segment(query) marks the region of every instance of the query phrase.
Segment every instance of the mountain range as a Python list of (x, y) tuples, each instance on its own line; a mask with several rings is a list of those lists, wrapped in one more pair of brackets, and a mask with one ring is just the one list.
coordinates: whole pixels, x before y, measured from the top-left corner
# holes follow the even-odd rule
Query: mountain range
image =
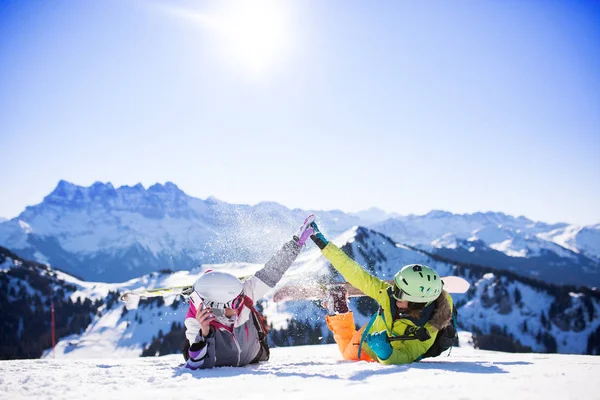
[[(108, 283), (83, 281), (64, 272), (22, 258), (0, 247), (0, 302), (3, 312), (0, 329), (3, 335), (0, 358), (37, 357), (50, 354), (50, 309), (53, 302), (56, 313), (58, 342), (55, 349), (57, 357), (129, 357), (179, 353), (185, 340), (183, 322), (188, 305), (178, 296), (142, 300), (137, 310), (128, 310), (117, 300), (124, 291), (142, 288), (188, 285), (208, 269), (226, 271), (239, 276), (248, 276), (261, 268), (263, 264), (245, 263), (210, 264), (187, 271), (170, 271), (154, 272), (124, 282)], [(367, 228), (356, 227), (348, 230), (332, 241), (374, 275), (388, 279), (397, 271), (397, 265), (420, 263), (430, 265), (442, 275), (462, 276), (472, 284), (466, 295), (453, 295), (458, 312), (459, 328), (472, 333), (473, 344), (481, 349), (517, 352), (533, 352), (600, 354), (600, 294), (597, 290), (554, 285), (506, 271), (452, 261), (417, 248), (400, 244), (380, 233)], [(294, 345), (331, 343), (333, 339), (323, 319), (327, 311), (316, 302), (304, 301), (273, 303), (272, 291), (256, 305), (267, 318), (270, 327), (269, 342), (274, 347)], [(313, 244), (309, 244), (284, 276), (278, 287), (290, 282), (334, 282), (342, 279)], [(365, 324), (378, 307), (370, 298), (351, 298), (356, 324)]]
[(22, 257), (57, 266), (69, 273), (87, 280), (118, 282), (161, 270), (188, 270), (202, 264), (236, 262), (263, 262), (285, 241), (289, 239), (306, 215), (316, 211), (319, 224), (325, 234), (334, 237), (355, 226), (368, 227), (389, 237), (396, 242), (412, 246), (452, 260), (508, 270), (524, 276), (562, 284), (600, 286), (600, 225), (577, 226), (564, 223), (550, 224), (532, 221), (522, 216), (514, 217), (499, 213), (454, 214), (443, 211), (433, 211), (423, 216), (391, 214), (375, 208), (355, 213), (347, 213), (337, 210), (324, 211), (289, 209), (274, 202), (264, 202), (251, 206), (225, 203), (212, 197), (204, 200), (189, 196), (172, 183), (156, 184), (146, 189), (141, 184), (116, 188), (109, 183), (98, 182), (88, 187), (82, 187), (62, 180), (40, 204), (27, 207), (18, 217), (0, 223), (0, 244)]

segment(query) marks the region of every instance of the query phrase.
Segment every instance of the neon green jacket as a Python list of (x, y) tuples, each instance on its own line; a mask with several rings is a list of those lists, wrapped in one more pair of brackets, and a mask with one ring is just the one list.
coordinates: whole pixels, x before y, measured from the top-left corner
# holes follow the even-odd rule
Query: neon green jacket
[[(381, 308), (380, 312), (367, 333), (371, 334), (383, 331), (387, 331), (388, 336), (402, 336), (408, 333), (406, 328), (416, 326), (413, 320), (409, 318), (399, 318), (395, 320), (391, 313), (392, 309), (396, 310), (395, 303), (392, 308), (391, 301), (395, 301), (390, 295), (390, 284), (370, 274), (331, 242), (322, 251), (323, 255), (330, 261), (335, 269), (352, 285), (376, 301)], [(431, 317), (424, 325), (432, 338), (422, 342), (417, 339), (413, 340), (398, 340), (390, 343), (393, 349), (391, 356), (386, 359), (380, 359), (368, 346), (365, 340), (362, 344), (362, 348), (369, 356), (383, 364), (407, 364), (419, 359), (433, 344), (439, 330), (448, 325), (452, 317), (452, 309), (453, 305), (451, 296), (445, 290), (436, 302), (436, 307)]]

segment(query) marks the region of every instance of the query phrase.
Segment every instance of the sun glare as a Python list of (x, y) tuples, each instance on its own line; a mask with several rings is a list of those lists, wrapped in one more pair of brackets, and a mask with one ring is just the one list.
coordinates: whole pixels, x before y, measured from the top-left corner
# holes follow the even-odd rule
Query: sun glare
[(284, 7), (285, 2), (272, 0), (253, 0), (255, 1), (223, 2), (211, 17), (213, 21), (211, 25), (219, 39), (215, 44), (218, 48), (220, 53), (235, 67), (240, 67), (247, 73), (254, 77), (260, 77), (268, 74), (286, 58), (291, 46), (291, 40), (290, 11)]
[(297, 11), (290, 2), (282, 0), (221, 0), (209, 4), (210, 8), (201, 10), (165, 5), (163, 9), (183, 19), (189, 20), (209, 34), (209, 42), (221, 58), (225, 60), (227, 66), (242, 73), (250, 78), (263, 78), (274, 72), (276, 68), (289, 58), (293, 45), (294, 20), (293, 15)]

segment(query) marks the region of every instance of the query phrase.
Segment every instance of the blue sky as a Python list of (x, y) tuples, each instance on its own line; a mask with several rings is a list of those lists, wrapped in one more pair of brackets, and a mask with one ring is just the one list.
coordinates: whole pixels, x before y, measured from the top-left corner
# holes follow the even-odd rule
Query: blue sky
[(228, 202), (253, 204), (273, 200), (291, 208), (358, 210), (374, 206), (403, 214), (422, 214), (436, 208), (458, 213), (495, 210), (546, 222), (600, 223), (600, 3), (577, 1), (275, 1), (235, 2), (111, 0), (97, 1), (1, 1), (0, 6), (0, 148), (2, 154), (0, 216), (15, 217), (28, 205), (40, 203), (62, 178), (85, 187), (98, 180), (118, 186), (172, 181), (191, 196), (205, 198), (211, 195)]

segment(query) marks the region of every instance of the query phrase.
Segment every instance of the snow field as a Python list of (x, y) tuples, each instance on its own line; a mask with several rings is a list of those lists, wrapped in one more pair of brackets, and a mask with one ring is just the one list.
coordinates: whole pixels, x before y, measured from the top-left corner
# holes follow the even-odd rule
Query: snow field
[(516, 354), (481, 351), (467, 347), (453, 348), (450, 357), (444, 356), (409, 365), (387, 366), (376, 363), (342, 361), (336, 345), (273, 348), (270, 361), (256, 365), (237, 368), (229, 367), (191, 371), (182, 367), (183, 359), (180, 355), (146, 358), (112, 358), (107, 353), (105, 358), (22, 360), (0, 361), (0, 399), (179, 399), (183, 398), (192, 399), (336, 399), (475, 399), (598, 399), (600, 391), (600, 358), (592, 356), (543, 354)]

